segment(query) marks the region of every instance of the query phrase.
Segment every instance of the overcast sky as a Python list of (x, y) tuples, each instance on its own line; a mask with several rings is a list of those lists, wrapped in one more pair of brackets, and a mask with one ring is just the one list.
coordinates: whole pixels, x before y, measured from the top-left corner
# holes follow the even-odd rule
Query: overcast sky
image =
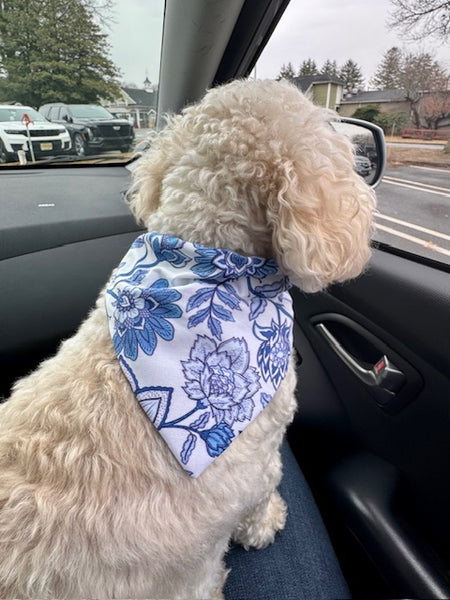
[[(327, 58), (337, 61), (339, 67), (350, 57), (361, 66), (366, 85), (373, 75), (385, 51), (395, 45), (408, 51), (429, 51), (450, 69), (450, 48), (430, 40), (420, 46), (416, 43), (408, 43), (387, 27), (386, 22), (391, 6), (390, 0), (291, 0), (291, 1), (258, 63), (256, 71), (257, 78), (275, 78), (283, 65), (291, 61), (296, 71), (304, 59), (313, 58), (320, 69)], [(124, 81), (141, 87), (146, 75), (155, 83), (158, 78), (159, 50), (161, 42), (162, 0), (116, 0), (116, 22), (111, 31), (112, 58), (122, 71)], [(148, 50), (143, 54), (143, 47)]]

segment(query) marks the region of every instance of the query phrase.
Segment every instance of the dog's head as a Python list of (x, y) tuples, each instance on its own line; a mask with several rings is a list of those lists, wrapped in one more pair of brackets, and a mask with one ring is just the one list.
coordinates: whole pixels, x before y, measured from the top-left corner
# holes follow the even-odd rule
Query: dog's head
[(354, 170), (354, 152), (349, 141), (333, 130), (329, 123), (335, 113), (315, 106), (291, 83), (267, 81), (238, 81), (210, 90), (198, 104), (186, 108), (181, 115), (169, 119), (165, 129), (154, 136), (151, 148), (135, 170), (135, 180), (130, 202), (136, 217), (149, 228), (179, 236), (194, 242), (226, 248), (249, 255), (273, 256), (292, 282), (305, 291), (319, 291), (329, 284), (357, 276), (363, 269), (370, 256), (370, 237), (375, 198), (374, 193)]

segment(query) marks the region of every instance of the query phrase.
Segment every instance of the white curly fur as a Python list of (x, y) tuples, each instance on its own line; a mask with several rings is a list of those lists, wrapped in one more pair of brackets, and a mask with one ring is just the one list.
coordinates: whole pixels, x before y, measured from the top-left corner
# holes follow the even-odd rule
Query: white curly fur
[[(226, 572), (222, 559), (232, 537), (247, 547), (265, 547), (285, 524), (286, 507), (275, 489), (281, 477), (280, 442), (295, 410), (295, 372), (293, 360), (283, 383), (266, 409), (198, 479), (187, 477), (137, 403), (115, 357), (105, 315), (102, 292), (95, 308), (73, 337), (62, 344), (56, 356), (42, 363), (36, 371), (16, 384), (11, 398), (0, 409), (0, 598), (221, 598)], [(209, 91), (201, 102), (170, 119), (164, 131), (155, 135), (151, 149), (137, 167), (130, 201), (133, 212), (150, 230), (175, 235), (189, 241), (251, 255), (274, 256), (285, 273), (305, 291), (316, 291), (359, 274), (368, 260), (374, 195), (353, 169), (354, 158), (349, 141), (334, 132), (327, 122), (332, 114), (314, 106), (290, 83), (267, 81), (237, 81)]]

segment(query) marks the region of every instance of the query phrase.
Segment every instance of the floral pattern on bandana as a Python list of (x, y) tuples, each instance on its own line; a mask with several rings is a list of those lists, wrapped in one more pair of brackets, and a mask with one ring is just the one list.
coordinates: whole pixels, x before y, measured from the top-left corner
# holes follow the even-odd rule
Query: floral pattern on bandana
[(288, 291), (290, 284), (273, 260), (256, 257), (245, 257), (228, 250), (215, 249), (189, 243), (168, 235), (149, 233), (137, 238), (109, 282), (106, 297), (106, 310), (113, 343), (121, 366), (139, 403), (159, 431), (186, 472), (196, 477), (231, 444), (268, 404), (286, 375), (292, 344), (292, 304)]

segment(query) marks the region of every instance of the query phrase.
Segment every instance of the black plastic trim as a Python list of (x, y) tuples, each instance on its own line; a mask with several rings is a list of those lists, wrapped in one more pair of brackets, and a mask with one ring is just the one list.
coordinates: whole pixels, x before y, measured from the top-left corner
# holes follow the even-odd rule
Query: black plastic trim
[(423, 535), (415, 529), (412, 523), (406, 520), (407, 510), (401, 509), (404, 495), (401, 486), (401, 478), (397, 469), (389, 463), (369, 453), (363, 453), (343, 460), (327, 476), (327, 482), (341, 519), (379, 570), (383, 576), (401, 597), (418, 598), (434, 598), (441, 599), (450, 597), (450, 582), (447, 575), (445, 565), (429, 546)]
[(246, 0), (235, 26), (214, 78), (213, 85), (218, 85), (234, 78), (248, 77), (288, 5), (291, 0)]

